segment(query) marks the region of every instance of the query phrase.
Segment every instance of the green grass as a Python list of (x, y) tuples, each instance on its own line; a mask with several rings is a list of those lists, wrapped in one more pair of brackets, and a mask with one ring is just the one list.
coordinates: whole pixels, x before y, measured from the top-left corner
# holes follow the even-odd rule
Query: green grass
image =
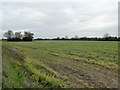
[(67, 60), (79, 60), (84, 62), (91, 63), (98, 65), (101, 65), (110, 68), (117, 69), (118, 59), (118, 42), (116, 41), (34, 41), (32, 42), (3, 42), (3, 87), (49, 87), (64, 87), (64, 81), (60, 79), (60, 75), (56, 72), (50, 68), (46, 66), (43, 62), (58, 65), (62, 57), (63, 58)]
[[(28, 57), (23, 55), (21, 52), (17, 51), (12, 47), (8, 46), (10, 45), (3, 44), (3, 74), (3, 88), (23, 88), (27, 87), (30, 88), (28, 87), (38, 88), (36, 87), (41, 88), (46, 87), (47, 89), (47, 87), (51, 88), (58, 87), (64, 87), (63, 83), (59, 79), (59, 74), (56, 74), (58, 73), (54, 71), (49, 68), (43, 64), (40, 64), (42, 63), (36, 61), (36, 63), (34, 58), (34, 60)], [(41, 69), (38, 68), (43, 68)]]
[[(43, 59), (45, 58), (46, 54), (48, 54), (64, 57), (69, 57), (74, 59), (75, 58), (81, 59), (81, 58), (85, 60), (99, 62), (99, 63), (103, 63), (108, 64), (106, 63), (118, 64), (118, 42), (114, 41), (33, 41), (35, 42), (30, 42), (24, 43), (26, 42), (12, 43), (8, 43), (14, 45), (15, 47), (24, 51), (29, 55), (35, 56), (35, 57)], [(42, 53), (39, 53), (40, 52)]]

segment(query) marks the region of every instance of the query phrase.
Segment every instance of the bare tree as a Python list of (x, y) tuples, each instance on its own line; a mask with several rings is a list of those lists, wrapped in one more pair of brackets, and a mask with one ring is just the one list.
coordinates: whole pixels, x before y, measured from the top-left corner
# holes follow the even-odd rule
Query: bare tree
[(7, 37), (8, 40), (12, 39), (14, 36), (14, 35), (13, 31), (9, 30), (3, 34), (5, 35), (3, 36)]
[(68, 36), (66, 34), (65, 39), (68, 39)]
[(110, 34), (109, 33), (105, 33), (103, 37), (104, 38), (110, 37)]
[(76, 39), (80, 38), (76, 35), (73, 37)]

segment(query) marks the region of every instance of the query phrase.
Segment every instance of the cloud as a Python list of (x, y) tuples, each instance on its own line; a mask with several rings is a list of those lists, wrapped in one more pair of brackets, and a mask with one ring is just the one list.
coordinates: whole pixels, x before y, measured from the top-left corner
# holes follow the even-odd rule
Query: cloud
[(62, 37), (66, 35), (68, 35), (71, 37), (77, 34), (77, 35), (82, 36), (96, 36), (100, 37), (105, 33), (110, 33), (110, 34), (115, 36), (118, 32), (117, 31), (117, 0), (113, 1), (115, 0), (81, 0), (81, 2), (77, 3), (52, 3), (3, 3), (2, 11), (3, 17), (3, 31), (9, 30), (10, 29), (15, 31), (16, 30), (27, 30), (35, 33), (35, 37), (38, 37), (51, 38), (59, 36)]
[[(95, 18), (87, 22), (85, 26), (83, 25), (83, 27), (80, 28), (84, 30), (88, 30), (88, 29), (90, 30), (93, 29), (95, 32), (96, 30), (100, 30), (106, 28), (117, 26), (117, 19), (112, 16), (109, 16), (109, 15), (101, 15), (94, 18)], [(110, 19), (114, 18), (115, 20), (110, 20)], [(116, 21), (115, 21), (116, 20)]]

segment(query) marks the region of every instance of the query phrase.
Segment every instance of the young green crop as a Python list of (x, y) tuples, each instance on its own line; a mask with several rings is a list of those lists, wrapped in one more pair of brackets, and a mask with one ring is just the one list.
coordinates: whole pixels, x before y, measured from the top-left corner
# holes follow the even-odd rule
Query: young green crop
[[(67, 80), (68, 77), (64, 75), (59, 75), (62, 73), (58, 70), (63, 69), (64, 71), (69, 70), (75, 73), (79, 72), (79, 62), (76, 66), (70, 63), (66, 63), (64, 62), (70, 61), (73, 63), (75, 63), (79, 61), (82, 62), (80, 63), (85, 62), (84, 65), (82, 63), (81, 66), (86, 67), (86, 65), (89, 69), (93, 69), (97, 71), (101, 71), (102, 70), (98, 68), (90, 66), (93, 65), (99, 65), (110, 69), (117, 70), (118, 64), (118, 42), (116, 41), (35, 41), (31, 42), (3, 42), (3, 80), (4, 84), (2, 84), (6, 87), (13, 87), (11, 86), (18, 87), (51, 87), (49, 88), (56, 87), (64, 87), (63, 83), (66, 86), (70, 84)], [(88, 83), (82, 83), (87, 87), (88, 87)], [(57, 72), (52, 69), (58, 69)], [(14, 83), (9, 83), (11, 82), (16, 82)], [(24, 81), (24, 85), (23, 83), (22, 81)]]
[[(8, 43), (17, 47), (19, 48), (17, 49), (25, 50), (26, 53), (31, 55), (33, 56), (40, 57), (44, 57), (44, 54), (52, 54), (60, 56), (69, 56), (69, 55), (78, 58), (76, 57), (86, 59), (89, 61), (93, 60), (98, 62), (111, 63), (117, 64), (118, 62), (118, 42), (116, 41), (34, 41), (32, 42), (19, 42), (13, 43), (15, 42), (11, 43), (12, 42)], [(40, 53), (39, 52), (45, 53), (41, 55), (41, 53)]]

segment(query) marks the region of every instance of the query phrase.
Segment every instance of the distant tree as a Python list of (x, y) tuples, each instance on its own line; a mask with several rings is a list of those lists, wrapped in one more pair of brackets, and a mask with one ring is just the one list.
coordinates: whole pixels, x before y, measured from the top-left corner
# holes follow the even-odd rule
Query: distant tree
[(23, 41), (32, 41), (33, 37), (34, 34), (30, 32), (25, 31), (24, 34)]
[(120, 41), (120, 37), (118, 37), (118, 41)]
[(21, 32), (15, 32), (15, 39), (16, 41), (20, 41), (22, 39), (22, 35)]
[(15, 33), (14, 35), (13, 31), (9, 30), (3, 34), (5, 35), (3, 36), (7, 37), (7, 41), (32, 41), (33, 37), (34, 34), (30, 32), (25, 31), (23, 36), (21, 33), (22, 32), (15, 32)]
[(61, 40), (65, 40), (64, 36), (63, 38), (62, 36)]
[(85, 40), (89, 39), (85, 36), (86, 37), (81, 37), (80, 40)]
[(60, 37), (56, 37), (58, 38), (54, 38), (51, 40), (60, 40)]
[(104, 38), (110, 37), (110, 34), (106, 33), (105, 33), (103, 37)]
[(45, 40), (42, 38), (36, 38), (38, 39), (33, 39), (36, 40)]
[(68, 39), (68, 36), (66, 34), (65, 39)]
[(55, 38), (58, 40), (60, 40), (60, 37)]
[(7, 40), (10, 41), (14, 36), (14, 35), (13, 31), (9, 30), (3, 34), (5, 35), (3, 36), (7, 37)]
[(103, 40), (106, 41), (110, 40), (111, 36), (109, 35), (111, 34), (105, 33), (103, 37)]
[(79, 38), (76, 34), (74, 37), (75, 40), (79, 39)]

